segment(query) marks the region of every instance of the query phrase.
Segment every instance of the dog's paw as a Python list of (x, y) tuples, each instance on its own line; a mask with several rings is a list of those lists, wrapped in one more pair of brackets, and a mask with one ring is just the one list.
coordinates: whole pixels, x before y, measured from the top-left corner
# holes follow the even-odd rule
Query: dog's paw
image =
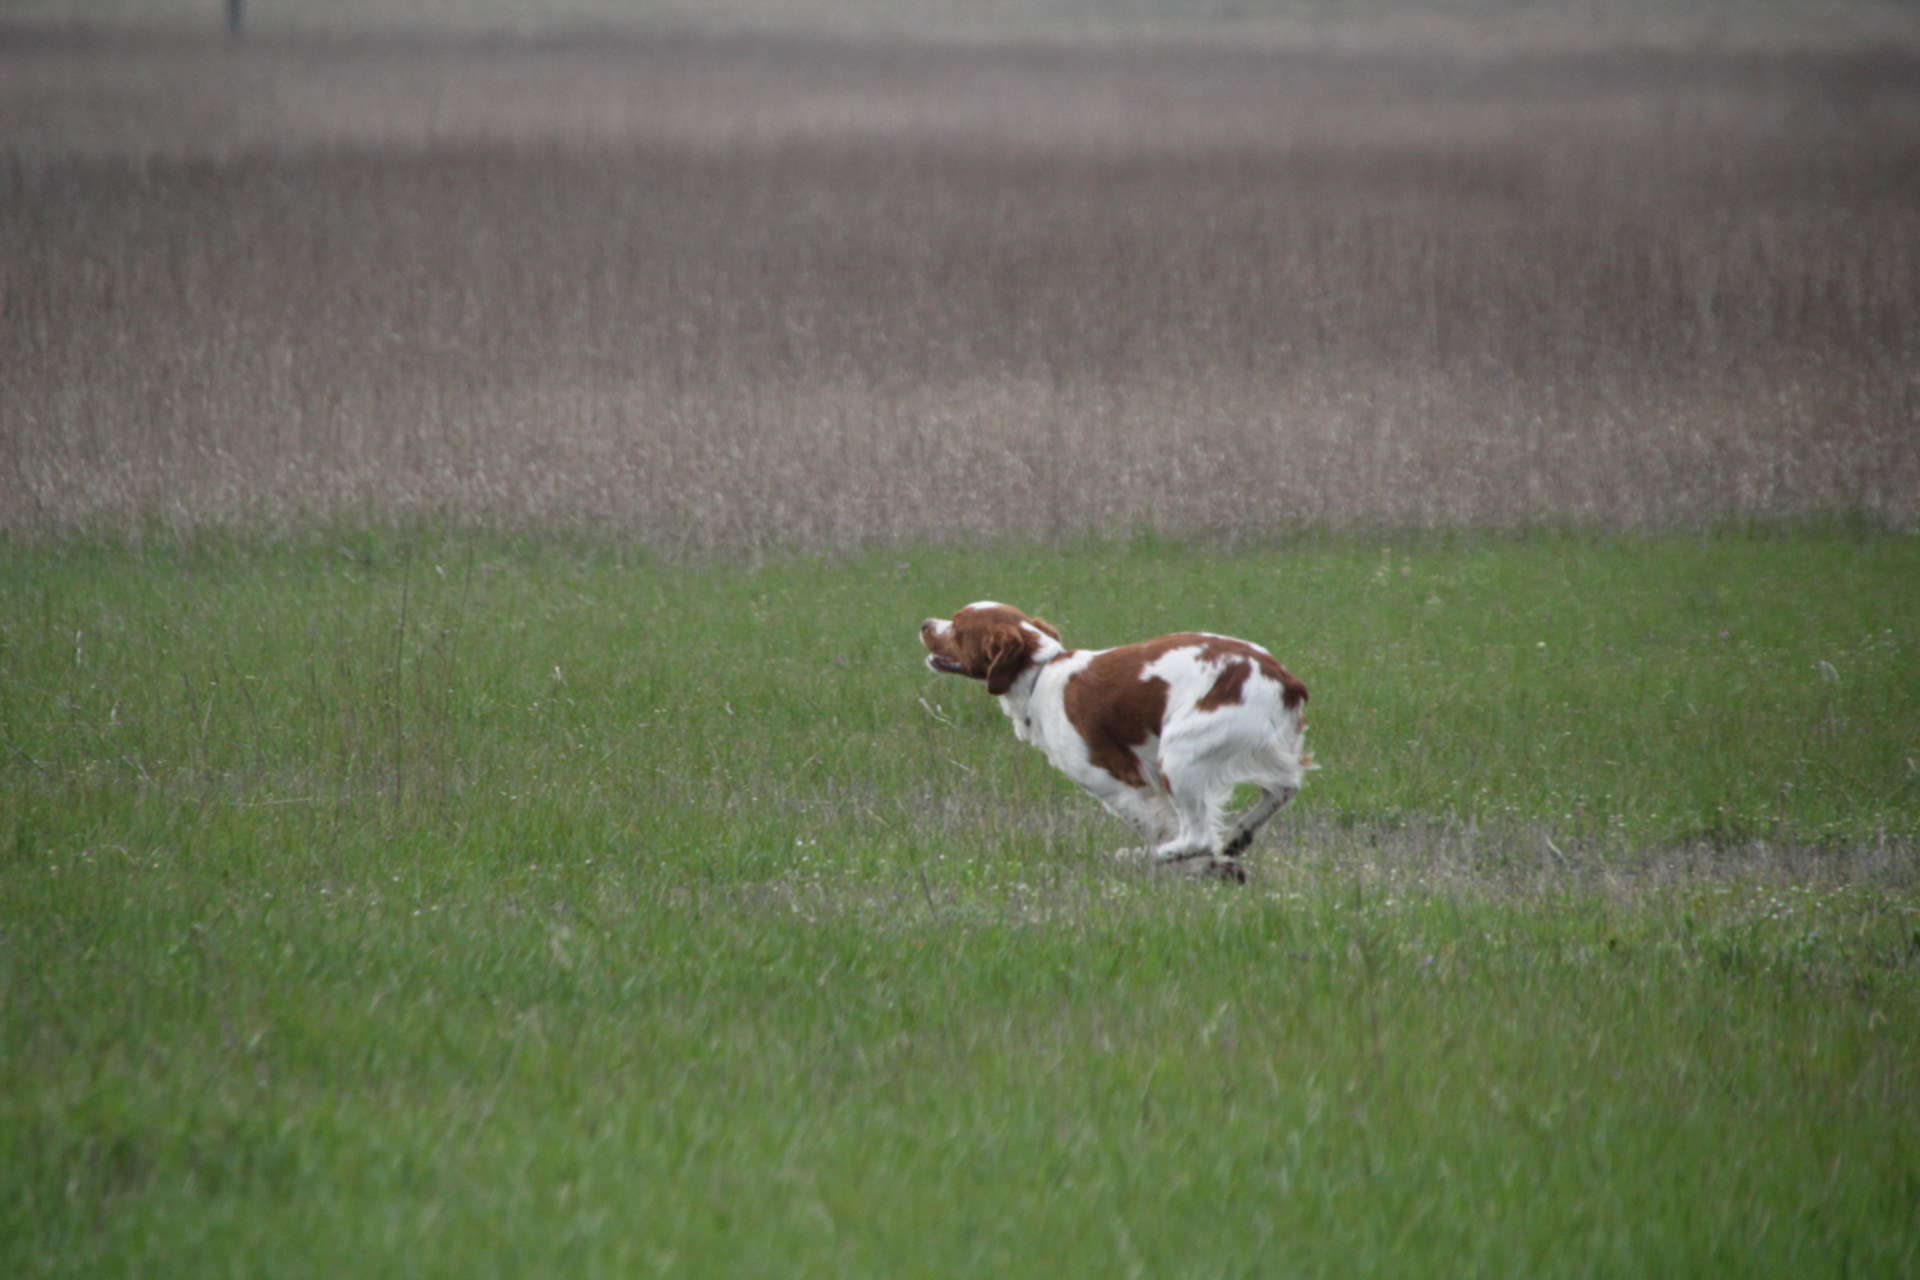
[(1237, 859), (1215, 854), (1197, 852), (1170, 856), (1154, 855), (1149, 865), (1154, 871), (1170, 875), (1215, 879), (1237, 884), (1248, 883), (1248, 875), (1242, 863)]
[(1224, 857), (1215, 857), (1207, 861), (1200, 874), (1229, 883), (1243, 885), (1248, 883), (1248, 874), (1244, 866), (1236, 859)]

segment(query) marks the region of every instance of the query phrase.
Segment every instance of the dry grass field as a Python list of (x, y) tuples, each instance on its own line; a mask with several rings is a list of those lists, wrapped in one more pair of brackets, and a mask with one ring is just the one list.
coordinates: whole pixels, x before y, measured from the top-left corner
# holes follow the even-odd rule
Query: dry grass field
[(392, 35), (265, 31), (233, 46), (209, 32), (15, 25), (0, 40), (1, 532), (268, 530), (339, 520), (595, 530), (690, 555), (1143, 529), (1236, 540), (1295, 529), (1566, 524), (1642, 530), (1846, 510), (1909, 528), (1920, 513), (1920, 43), (1418, 39), (1079, 42), (841, 41), (790, 34)]

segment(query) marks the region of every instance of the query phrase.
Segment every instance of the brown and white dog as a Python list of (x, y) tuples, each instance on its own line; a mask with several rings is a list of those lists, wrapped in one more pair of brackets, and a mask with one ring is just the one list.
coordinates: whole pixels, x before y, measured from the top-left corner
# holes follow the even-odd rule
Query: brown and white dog
[[(1261, 826), (1297, 794), (1305, 771), (1314, 767), (1304, 748), (1306, 687), (1258, 644), (1206, 633), (1183, 633), (1105, 650), (1069, 650), (1054, 627), (1005, 604), (987, 601), (968, 605), (948, 619), (928, 618), (919, 627), (930, 670), (983, 680), (1012, 721), (1017, 738), (1037, 746), (1055, 766), (1142, 832), (1154, 859), (1244, 882), (1239, 859)], [(1227, 828), (1223, 814), (1236, 784), (1256, 786), (1260, 794)]]

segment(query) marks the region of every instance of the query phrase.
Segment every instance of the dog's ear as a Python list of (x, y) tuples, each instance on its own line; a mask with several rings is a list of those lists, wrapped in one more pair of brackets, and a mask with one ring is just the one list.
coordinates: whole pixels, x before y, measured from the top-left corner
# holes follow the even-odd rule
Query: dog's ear
[(1032, 638), (1017, 625), (1002, 624), (994, 627), (988, 638), (985, 651), (987, 655), (987, 687), (990, 694), (997, 696), (1004, 695), (1028, 664), (1033, 646)]
[(1061, 635), (1057, 629), (1050, 623), (1040, 618), (1030, 618), (1027, 622), (1050, 637), (1057, 643), (1063, 643)]

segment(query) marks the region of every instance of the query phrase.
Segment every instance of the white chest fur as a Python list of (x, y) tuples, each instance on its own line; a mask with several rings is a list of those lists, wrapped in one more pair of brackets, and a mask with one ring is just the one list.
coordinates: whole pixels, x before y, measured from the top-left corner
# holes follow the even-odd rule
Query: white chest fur
[(1092, 767), (1087, 743), (1069, 719), (1066, 707), (1066, 690), (1070, 679), (1104, 651), (1074, 651), (1050, 660), (1023, 677), (1000, 701), (1002, 709), (1012, 722), (1016, 738), (1037, 747), (1056, 768), (1084, 784)]

